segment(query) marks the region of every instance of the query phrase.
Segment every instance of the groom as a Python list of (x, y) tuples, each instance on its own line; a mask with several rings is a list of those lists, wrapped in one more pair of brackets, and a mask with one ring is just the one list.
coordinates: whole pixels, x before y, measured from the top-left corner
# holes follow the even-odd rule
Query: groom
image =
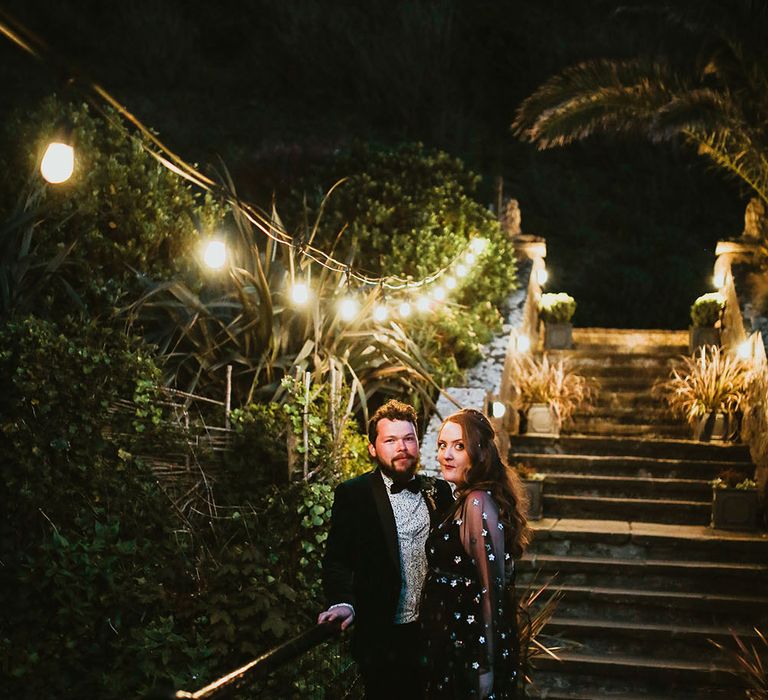
[(339, 485), (336, 490), (324, 564), (323, 583), (330, 607), (319, 615), (317, 623), (340, 622), (343, 630), (354, 622), (352, 653), (359, 665), (368, 700), (397, 698), (416, 700), (423, 697), (418, 636), (418, 607), (426, 570), (425, 543), (430, 527), (438, 523), (442, 512), (453, 503), (451, 489), (446, 482), (416, 475), (419, 463), (416, 411), (411, 406), (392, 399), (376, 411), (368, 425), (369, 453), (377, 465), (374, 470)]

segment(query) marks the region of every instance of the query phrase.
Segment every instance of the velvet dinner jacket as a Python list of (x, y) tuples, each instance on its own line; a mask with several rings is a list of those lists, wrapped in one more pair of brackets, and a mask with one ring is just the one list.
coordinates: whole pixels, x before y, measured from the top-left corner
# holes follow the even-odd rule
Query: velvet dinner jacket
[[(354, 606), (356, 615), (354, 627), (353, 647), (382, 628), (392, 624), (400, 594), (401, 583), (400, 560), (395, 520), (388, 494), (380, 470), (376, 469), (341, 484), (336, 488), (330, 529), (323, 566), (323, 582), (328, 604), (349, 603)], [(454, 502), (450, 485), (445, 481), (417, 475), (417, 479), (429, 512), (432, 527), (436, 526)]]

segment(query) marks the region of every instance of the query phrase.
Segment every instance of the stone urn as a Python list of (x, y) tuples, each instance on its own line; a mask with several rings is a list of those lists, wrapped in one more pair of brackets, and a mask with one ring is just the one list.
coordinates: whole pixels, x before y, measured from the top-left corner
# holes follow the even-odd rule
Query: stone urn
[(706, 346), (720, 346), (720, 329), (715, 327), (705, 326), (700, 327), (692, 326), (689, 329), (689, 354), (695, 354), (699, 348)]
[(544, 349), (571, 349), (573, 344), (572, 337), (572, 329), (573, 327), (571, 323), (564, 323), (544, 322)]
[(556, 410), (551, 404), (545, 403), (535, 403), (530, 406), (526, 413), (526, 434), (531, 435), (549, 437), (558, 437), (560, 429), (560, 421)]
[(759, 504), (757, 489), (713, 488), (711, 527), (717, 529), (744, 530), (753, 530), (757, 528)]

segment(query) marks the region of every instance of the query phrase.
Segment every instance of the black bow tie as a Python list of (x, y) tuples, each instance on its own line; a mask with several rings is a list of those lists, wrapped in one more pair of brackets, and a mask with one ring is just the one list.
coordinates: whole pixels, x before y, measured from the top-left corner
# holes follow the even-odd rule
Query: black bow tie
[(419, 484), (417, 479), (413, 479), (405, 483), (401, 483), (393, 482), (389, 489), (392, 494), (397, 494), (404, 490), (407, 490), (415, 494), (419, 493), (420, 489)]

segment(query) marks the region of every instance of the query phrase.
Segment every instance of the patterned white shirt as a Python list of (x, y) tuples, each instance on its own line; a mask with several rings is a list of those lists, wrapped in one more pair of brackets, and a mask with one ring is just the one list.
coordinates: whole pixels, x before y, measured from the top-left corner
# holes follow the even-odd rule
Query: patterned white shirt
[(381, 473), (392, 508), (396, 525), (402, 582), (399, 600), (394, 619), (394, 624), (403, 624), (418, 620), (418, 612), (422, 589), (427, 571), (427, 564), (425, 546), (430, 527), (429, 511), (421, 493), (414, 493), (405, 489), (394, 495), (390, 491), (393, 480), (382, 472)]

